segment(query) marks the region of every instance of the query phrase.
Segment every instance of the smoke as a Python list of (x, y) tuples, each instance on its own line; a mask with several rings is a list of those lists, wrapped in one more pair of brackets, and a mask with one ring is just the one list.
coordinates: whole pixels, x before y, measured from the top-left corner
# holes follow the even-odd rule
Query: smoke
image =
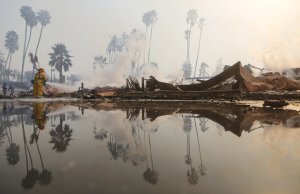
[(119, 87), (125, 85), (126, 78), (130, 75), (136, 76), (139, 81), (141, 77), (148, 77), (151, 75), (156, 76), (158, 72), (158, 67), (156, 63), (152, 62), (143, 64), (143, 56), (145, 45), (144, 34), (136, 30), (127, 36), (126, 45), (126, 49), (120, 52), (116, 52), (114, 56), (113, 62), (108, 63), (103, 65), (103, 68), (97, 67), (93, 74), (84, 76), (82, 80), (74, 84), (79, 87), (80, 83), (83, 82), (86, 88), (93, 88), (97, 86), (103, 87), (104, 86), (114, 86)]
[(274, 37), (271, 44), (270, 44), (262, 51), (261, 60), (267, 69), (274, 71), (282, 72), (282, 70), (289, 68), (294, 68), (299, 67), (300, 63), (300, 57), (299, 53), (300, 47), (300, 33), (296, 33), (289, 36), (278, 35)]
[[(55, 89), (54, 88), (57, 90), (57, 89), (61, 91), (60, 92), (70, 93), (78, 90), (78, 87), (68, 85), (64, 84), (49, 82), (47, 82), (47, 85), (51, 87), (50, 89), (48, 86), (48, 90), (50, 91)], [(53, 89), (51, 89), (52, 87)]]

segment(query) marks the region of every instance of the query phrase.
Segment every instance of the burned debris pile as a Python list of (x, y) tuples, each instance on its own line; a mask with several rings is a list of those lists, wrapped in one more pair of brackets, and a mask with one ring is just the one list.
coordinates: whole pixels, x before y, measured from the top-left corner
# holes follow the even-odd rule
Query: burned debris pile
[(122, 87), (113, 87), (109, 86), (101, 87), (96, 87), (92, 89), (85, 88), (83, 82), (76, 92), (68, 93), (62, 89), (57, 88), (53, 85), (51, 86), (47, 85), (44, 92), (46, 97), (71, 97), (85, 99), (110, 98), (139, 99), (178, 99), (183, 100), (206, 99), (224, 99), (228, 100), (237, 99), (247, 99), (258, 100), (273, 99), (277, 100), (300, 99), (299, 91), (300, 89), (300, 81), (291, 76), (287, 77), (287, 70), (282, 74), (274, 72), (263, 73), (256, 77), (253, 75), (248, 66), (242, 66), (241, 62), (238, 62), (233, 65), (226, 67), (223, 72), (207, 80), (202, 80), (198, 82), (189, 84), (175, 84), (162, 82), (151, 76), (148, 78), (141, 78), (141, 84), (135, 76), (129, 76), (126, 80), (126, 85)]
[(299, 98), (298, 91), (300, 88), (300, 81), (295, 79), (286, 77), (277, 72), (270, 72), (262, 74), (256, 78), (248, 68), (242, 66), (240, 61), (226, 68), (223, 72), (208, 80), (203, 81), (202, 79), (200, 83), (182, 84), (174, 85), (170, 83), (161, 82), (151, 76), (146, 82), (146, 92), (160, 93), (163, 92), (165, 96), (170, 97), (170, 95), (176, 98), (180, 97), (185, 98), (197, 99), (206, 98), (233, 98), (237, 97), (242, 98), (249, 98), (253, 99), (257, 98), (261, 99), (265, 99), (267, 94), (269, 98), (278, 99), (295, 99)]

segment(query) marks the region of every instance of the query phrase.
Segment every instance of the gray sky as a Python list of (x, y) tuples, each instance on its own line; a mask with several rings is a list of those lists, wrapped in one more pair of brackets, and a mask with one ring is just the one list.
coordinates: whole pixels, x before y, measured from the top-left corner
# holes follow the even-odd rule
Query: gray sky
[[(88, 74), (92, 72), (92, 65), (94, 56), (104, 54), (110, 35), (116, 34), (120, 35), (124, 32), (129, 33), (134, 28), (144, 31), (145, 27), (142, 21), (142, 14), (153, 9), (158, 13), (158, 22), (154, 25), (152, 44), (151, 59), (159, 64), (161, 74), (166, 75), (180, 68), (186, 57), (186, 44), (184, 36), (184, 32), (188, 27), (186, 23), (186, 14), (189, 9), (196, 9), (199, 16), (206, 19), (205, 26), (203, 30), (202, 42), (199, 61), (207, 63), (210, 67), (210, 72), (214, 71), (216, 62), (221, 56), (224, 63), (230, 65), (240, 60), (244, 63), (251, 63), (258, 66), (262, 66), (264, 56), (266, 65), (277, 67), (299, 64), (300, 60), (298, 55), (300, 39), (299, 31), (300, 11), (300, 0), (0, 0), (0, 49), (2, 53), (7, 54), (4, 44), (6, 31), (13, 30), (18, 33), (20, 49), (15, 55), (12, 61), (12, 68), (20, 68), (25, 28), (25, 22), (20, 16), (19, 8), (24, 5), (31, 6), (35, 12), (41, 9), (49, 10), (51, 17), (51, 22), (44, 30), (39, 51), (39, 61), (46, 69), (50, 69), (48, 65), (49, 58), (48, 54), (55, 43), (64, 43), (74, 57), (73, 62), (75, 66), (71, 69), (76, 73), (83, 73)], [(199, 29), (195, 26), (192, 30), (191, 45), (191, 63), (195, 64)], [(29, 50), (34, 51), (37, 43), (39, 30), (39, 26), (34, 29), (31, 45)], [(28, 61), (24, 70), (31, 69)]]

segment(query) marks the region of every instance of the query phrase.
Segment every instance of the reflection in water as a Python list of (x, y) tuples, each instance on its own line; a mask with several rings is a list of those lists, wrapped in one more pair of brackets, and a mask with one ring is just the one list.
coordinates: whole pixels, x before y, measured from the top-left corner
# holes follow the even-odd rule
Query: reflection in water
[[(204, 176), (205, 174), (206, 176), (205, 170), (205, 166), (204, 168), (202, 157), (200, 144), (198, 132), (196, 121), (194, 116), (195, 129), (196, 129), (197, 140), (199, 153), (200, 160), (200, 164), (199, 169), (200, 175)], [(201, 120), (200, 119), (202, 118), (199, 119), (200, 121), (201, 124)], [(202, 122), (204, 120), (203, 118)], [(206, 121), (205, 124), (206, 126)], [(204, 125), (199, 125), (202, 126)], [(204, 132), (203, 129), (202, 131)]]
[[(0, 146), (4, 145), (4, 153), (9, 166), (26, 165), (26, 175), (23, 171), (18, 183), (25, 189), (32, 189), (37, 185), (50, 185), (56, 173), (47, 169), (50, 162), (53, 167), (54, 161), (42, 159), (47, 157), (47, 146), (53, 154), (71, 152), (68, 148), (71, 140), (74, 145), (78, 144), (77, 138), (84, 138), (84, 135), (77, 136), (77, 128), (85, 127), (90, 123), (89, 129), (85, 129), (84, 134), (90, 134), (96, 141), (85, 140), (91, 145), (98, 144), (101, 140), (103, 146), (101, 151), (107, 153), (106, 157), (117, 166), (126, 169), (124, 165), (132, 165), (137, 172), (139, 179), (157, 187), (171, 180), (162, 170), (160, 156), (167, 151), (159, 147), (165, 143), (156, 140), (163, 130), (158, 131), (164, 116), (171, 115), (172, 119), (176, 118), (180, 120), (179, 130), (181, 135), (176, 140), (176, 145), (173, 145), (179, 154), (177, 159), (183, 165), (172, 169), (182, 168), (181, 175), (187, 184), (193, 185), (193, 189), (198, 185), (205, 186), (202, 181), (214, 176), (215, 170), (208, 160), (207, 148), (213, 146), (201, 135), (205, 135), (212, 130), (211, 126), (216, 124), (223, 127), (225, 131), (229, 131), (238, 137), (242, 136), (243, 132), (251, 132), (260, 129), (264, 130), (264, 136), (269, 132), (265, 128), (272, 125), (281, 125), (288, 128), (299, 128), (300, 117), (297, 111), (291, 110), (278, 110), (258, 108), (252, 109), (245, 106), (218, 106), (204, 105), (198, 106), (182, 104), (171, 105), (166, 103), (138, 104), (131, 102), (124, 104), (113, 103), (107, 104), (94, 104), (80, 105), (78, 112), (58, 112), (68, 104), (52, 103), (15, 104), (4, 102), (2, 108), (2, 113), (0, 113)], [(112, 119), (110, 124), (99, 123), (100, 116), (107, 116)], [(101, 113), (92, 119), (88, 117), (92, 108)], [(172, 129), (164, 130), (166, 134), (163, 138), (170, 138)], [(97, 161), (92, 161), (93, 168), (97, 169)], [(276, 138), (273, 129), (272, 141)], [(87, 152), (88, 156), (93, 157), (93, 153)], [(102, 170), (106, 171), (106, 166), (101, 166)], [(209, 174), (205, 171), (209, 165)], [(179, 147), (184, 148), (179, 153)], [(205, 154), (204, 159), (202, 153), (203, 149)], [(86, 146), (83, 142), (80, 146)], [(47, 122), (48, 118), (52, 122)], [(68, 173), (63, 175), (70, 176)]]
[(148, 140), (148, 144), (150, 156), (151, 168), (149, 167), (148, 162), (148, 157), (146, 141), (145, 132), (146, 129), (143, 130), (144, 134), (144, 138), (146, 153), (146, 166), (147, 166), (146, 170), (143, 174), (144, 180), (154, 185), (157, 183), (159, 175), (155, 169), (154, 168), (152, 152), (151, 142), (150, 137), (149, 130), (147, 130)]
[(13, 111), (14, 107), (13, 103), (8, 107), (7, 103), (4, 103), (3, 106), (3, 111), (4, 115), (1, 119), (0, 134), (2, 134), (0, 137), (3, 137), (5, 132), (9, 143), (9, 145), (6, 149), (6, 157), (9, 165), (15, 165), (19, 162), (20, 158), (19, 154), (20, 150), (19, 145), (13, 142), (13, 139), (11, 131), (11, 127), (13, 124), (13, 122), (8, 114), (8, 113)]
[[(44, 129), (46, 121), (45, 109), (44, 108), (44, 103), (35, 103), (33, 106), (33, 111), (30, 110), (30, 107), (26, 106), (20, 106), (15, 108), (14, 104), (12, 101), (9, 106), (5, 101), (3, 104), (3, 111), (0, 115), (1, 122), (0, 135), (5, 134), (7, 138), (9, 145), (6, 149), (6, 154), (7, 160), (9, 165), (16, 165), (20, 160), (20, 146), (13, 141), (13, 137), (11, 127), (13, 126), (14, 128), (21, 124), (22, 133), (26, 168), (26, 173), (25, 177), (21, 180), (21, 186), (25, 189), (32, 189), (37, 182), (43, 185), (47, 185), (51, 183), (52, 177), (51, 172), (45, 169), (41, 153), (38, 142), (38, 138), (40, 130)], [(30, 149), (28, 143), (26, 135), (25, 123), (28, 124), (32, 123), (33, 127), (33, 132), (30, 138), (29, 144), (35, 143), (36, 145), (42, 167), (42, 172), (40, 173), (34, 166), (33, 161), (33, 157)], [(30, 117), (36, 121), (34, 122), (29, 120)], [(38, 127), (34, 127), (36, 123)]]
[(183, 129), (184, 131), (187, 135), (187, 153), (185, 157), (185, 160), (186, 164), (191, 164), (190, 148), (190, 134), (192, 127), (192, 122), (190, 117), (188, 116), (184, 116), (183, 119)]
[(64, 152), (66, 151), (70, 141), (72, 140), (71, 136), (72, 136), (73, 131), (68, 124), (63, 125), (63, 121), (65, 121), (65, 114), (60, 114), (62, 115), (59, 115), (60, 122), (59, 123), (55, 128), (56, 129), (52, 129), (49, 133), (51, 137), (51, 139), (50, 143), (53, 143), (54, 145), (52, 149), (56, 151), (57, 152)]

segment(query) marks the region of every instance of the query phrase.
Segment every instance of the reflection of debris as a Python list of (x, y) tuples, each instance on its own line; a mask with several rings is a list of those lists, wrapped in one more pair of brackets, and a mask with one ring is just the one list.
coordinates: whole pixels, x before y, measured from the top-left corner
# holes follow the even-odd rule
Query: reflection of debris
[[(252, 108), (247, 105), (239, 105), (232, 103), (204, 103), (200, 101), (154, 101), (150, 102), (144, 101), (145, 102), (133, 101), (117, 101), (109, 103), (107, 102), (102, 102), (90, 104), (86, 104), (86, 108), (92, 108), (96, 110), (114, 110), (120, 108), (136, 114), (133, 115), (137, 116), (142, 113), (144, 117), (149, 119), (149, 121), (155, 121), (158, 117), (166, 115), (183, 114), (189, 114), (191, 117), (207, 119), (214, 122), (223, 127), (225, 131), (230, 131), (236, 135), (241, 136), (243, 131), (251, 132), (253, 128), (253, 124), (257, 122), (264, 126), (265, 125), (276, 125), (283, 124), (283, 126), (300, 126), (300, 117), (298, 111), (294, 110), (263, 108)], [(76, 106), (78, 106), (78, 102), (74, 102)], [(128, 114), (128, 119), (131, 119)]]

